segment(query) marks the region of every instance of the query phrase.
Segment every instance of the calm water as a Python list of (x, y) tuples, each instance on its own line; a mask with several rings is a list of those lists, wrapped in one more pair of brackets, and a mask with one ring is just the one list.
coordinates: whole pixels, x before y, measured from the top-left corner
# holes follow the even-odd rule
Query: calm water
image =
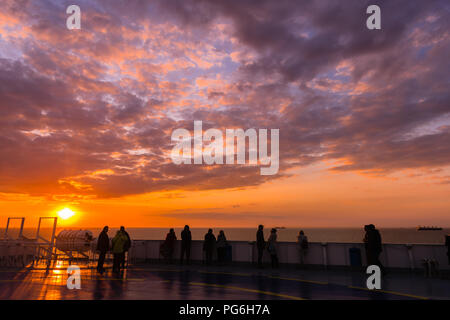
[[(445, 235), (450, 233), (450, 229), (444, 229), (440, 231), (418, 231), (414, 228), (379, 228), (384, 243), (414, 243), (443, 244), (445, 240)], [(311, 242), (361, 242), (364, 235), (363, 229), (357, 228), (304, 228), (305, 233)], [(164, 239), (168, 231), (168, 228), (126, 228), (132, 238), (136, 240), (157, 240)], [(228, 240), (241, 241), (255, 241), (256, 229), (250, 228), (222, 228), (224, 231)], [(278, 229), (278, 241), (296, 241), (296, 237), (298, 233), (299, 229), (287, 229)], [(194, 240), (202, 240), (208, 228), (192, 228), (191, 231)], [(36, 233), (35, 229), (26, 229), (23, 234), (30, 238), (34, 238)], [(96, 228), (89, 228), (96, 237), (102, 229)], [(114, 235), (117, 229), (111, 228), (109, 232), (110, 237)], [(175, 228), (176, 236), (180, 237), (181, 228)], [(43, 229), (42, 233), (47, 236), (49, 235), (49, 229)], [(270, 230), (268, 227), (265, 231), (266, 238), (268, 237)], [(213, 229), (216, 236), (221, 228)], [(58, 232), (64, 229), (57, 229)], [(2, 230), (0, 234), (4, 235)]]

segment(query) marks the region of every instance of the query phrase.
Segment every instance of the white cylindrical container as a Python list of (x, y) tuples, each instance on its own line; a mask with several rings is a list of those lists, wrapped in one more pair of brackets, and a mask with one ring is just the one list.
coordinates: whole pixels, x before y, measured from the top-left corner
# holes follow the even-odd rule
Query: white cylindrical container
[(84, 252), (88, 251), (91, 247), (91, 242), (94, 240), (92, 232), (88, 230), (63, 230), (57, 235), (56, 240), (56, 249), (63, 251), (71, 251)]

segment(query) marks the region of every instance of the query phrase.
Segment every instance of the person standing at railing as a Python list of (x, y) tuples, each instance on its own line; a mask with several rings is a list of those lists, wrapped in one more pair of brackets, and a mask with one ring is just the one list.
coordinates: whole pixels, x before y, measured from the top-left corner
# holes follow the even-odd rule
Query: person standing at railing
[(214, 248), (216, 243), (216, 239), (213, 233), (213, 229), (209, 229), (207, 233), (208, 234), (205, 234), (204, 240), (203, 249), (205, 253), (206, 265), (210, 265), (212, 263), (212, 259)]
[(446, 235), (446, 239), (445, 244), (447, 248), (448, 263), (450, 264), (450, 235)]
[(105, 270), (103, 266), (104, 264), (106, 254), (109, 249), (110, 245), (110, 241), (107, 233), (109, 229), (108, 226), (105, 226), (99, 236), (97, 242), (97, 248), (96, 248), (99, 253), (99, 257), (98, 261), (97, 270), (100, 274), (103, 274)]
[(220, 230), (219, 234), (217, 238), (217, 243), (216, 243), (218, 259), (219, 264), (222, 265), (225, 263), (225, 258), (227, 245), (228, 245), (226, 237), (223, 230)]
[(271, 228), (271, 233), (268, 239), (268, 243), (267, 248), (271, 257), (271, 264), (272, 268), (277, 268), (279, 267), (279, 263), (277, 253), (276, 243), (277, 241), (277, 231), (274, 227), (272, 230)]
[(176, 235), (173, 228), (171, 228), (165, 239), (164, 246), (165, 250), (164, 250), (167, 261), (170, 265), (172, 262), (173, 254), (175, 246), (175, 242), (177, 239)]
[(123, 230), (118, 230), (114, 238), (112, 240), (113, 262), (113, 272), (116, 273), (120, 273), (120, 267), (124, 258), (125, 251), (125, 247), (128, 240), (128, 238)]
[(262, 260), (264, 251), (266, 244), (264, 239), (264, 235), (263, 231), (264, 227), (263, 225), (259, 225), (258, 230), (256, 234), (256, 240), (257, 238), (256, 244), (258, 252), (258, 266), (259, 268), (263, 268)]
[(185, 225), (184, 229), (181, 233), (181, 248), (180, 263), (182, 266), (183, 262), (184, 255), (186, 255), (186, 262), (189, 266), (190, 260), (190, 252), (192, 239), (191, 232), (188, 225)]
[(382, 241), (381, 236), (379, 232), (373, 224), (365, 225), (364, 229), (366, 232), (365, 236), (363, 240), (365, 245), (367, 260), (368, 265), (375, 265), (379, 266), (382, 272), (385, 273), (384, 268), (379, 259), (379, 255), (381, 254), (382, 250)]
[(297, 243), (299, 255), (300, 264), (300, 268), (304, 266), (304, 261), (306, 257), (308, 250), (308, 239), (305, 235), (303, 230), (301, 230), (297, 238)]
[(131, 239), (128, 233), (125, 229), (123, 225), (122, 227), (121, 225), (120, 230), (123, 232), (127, 239), (125, 244), (124, 247), (124, 253), (121, 262), (121, 268), (124, 269), (125, 269), (125, 256), (131, 247)]

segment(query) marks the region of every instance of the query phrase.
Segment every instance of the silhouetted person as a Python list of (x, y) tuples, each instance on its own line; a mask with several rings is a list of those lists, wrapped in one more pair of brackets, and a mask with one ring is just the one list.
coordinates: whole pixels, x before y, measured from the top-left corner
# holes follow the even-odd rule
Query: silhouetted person
[(116, 273), (120, 273), (120, 267), (124, 258), (125, 251), (125, 247), (128, 240), (128, 238), (124, 231), (121, 230), (120, 229), (112, 240), (113, 263), (113, 272)]
[(261, 268), (263, 267), (262, 260), (264, 251), (266, 244), (264, 239), (264, 235), (263, 231), (264, 227), (263, 225), (259, 225), (258, 230), (256, 234), (256, 244), (258, 252), (258, 267)]
[(382, 250), (382, 241), (381, 236), (379, 232), (373, 224), (364, 226), (366, 233), (364, 239), (368, 265), (378, 265), (384, 274), (384, 268), (379, 259), (379, 255), (381, 254)]
[(129, 250), (131, 246), (131, 239), (128, 233), (127, 231), (126, 233), (124, 226), (121, 226), (120, 229), (125, 235), (127, 238), (127, 240), (124, 246), (124, 251), (123, 258), (121, 262), (121, 268), (124, 269), (125, 269), (125, 256)]
[(100, 274), (103, 274), (105, 270), (103, 266), (104, 264), (106, 254), (109, 249), (110, 245), (110, 241), (107, 233), (109, 229), (108, 230), (108, 226), (105, 226), (99, 236), (97, 242), (97, 248), (96, 248), (99, 253), (99, 257), (98, 261), (97, 270)]
[(216, 242), (218, 259), (219, 264), (224, 264), (225, 262), (226, 251), (227, 245), (227, 240), (223, 230), (220, 230), (219, 234), (217, 238), (217, 244)]
[(308, 247), (309, 245), (307, 235), (306, 237), (303, 230), (301, 230), (297, 238), (297, 242), (298, 250), (299, 254), (300, 266), (303, 267), (306, 256), (308, 251)]
[(205, 253), (206, 264), (209, 265), (211, 264), (212, 260), (215, 243), (216, 243), (216, 239), (213, 233), (213, 229), (209, 229), (204, 238), (203, 250)]
[(186, 256), (186, 263), (189, 264), (190, 262), (190, 252), (192, 239), (191, 232), (188, 225), (185, 225), (184, 229), (181, 233), (181, 249), (180, 264), (183, 264), (183, 259), (185, 254)]
[(271, 257), (271, 264), (272, 268), (278, 268), (279, 266), (278, 258), (277, 253), (276, 243), (277, 239), (277, 231), (274, 227), (272, 230), (271, 228), (271, 233), (268, 239), (268, 241), (267, 248)]
[(166, 238), (164, 244), (166, 257), (168, 262), (171, 263), (172, 263), (173, 254), (175, 246), (175, 242), (177, 239), (176, 235), (173, 228), (171, 228), (169, 232), (166, 236)]
[(447, 235), (446, 238), (445, 245), (447, 246), (447, 250), (448, 262), (450, 265), (450, 235)]

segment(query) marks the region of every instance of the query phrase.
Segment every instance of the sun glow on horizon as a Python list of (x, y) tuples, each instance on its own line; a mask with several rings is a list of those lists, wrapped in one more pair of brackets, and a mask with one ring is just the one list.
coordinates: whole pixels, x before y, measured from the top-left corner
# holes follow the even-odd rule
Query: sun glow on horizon
[(66, 220), (74, 216), (76, 214), (72, 210), (66, 207), (66, 208), (63, 209), (57, 212), (59, 217), (64, 220)]

